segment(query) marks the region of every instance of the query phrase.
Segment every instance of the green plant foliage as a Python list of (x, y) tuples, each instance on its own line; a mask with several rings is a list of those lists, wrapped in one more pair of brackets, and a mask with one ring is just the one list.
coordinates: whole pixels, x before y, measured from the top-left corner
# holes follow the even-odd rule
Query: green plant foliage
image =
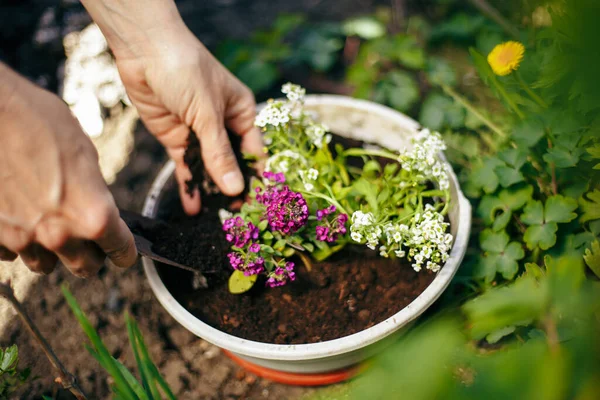
[(86, 344), (86, 348), (107, 372), (113, 380), (112, 389), (115, 395), (115, 399), (132, 400), (159, 400), (165, 398), (174, 400), (175, 396), (161, 375), (150, 357), (137, 323), (126, 313), (125, 318), (131, 347), (135, 357), (141, 380), (141, 384), (121, 362), (113, 358), (96, 331), (65, 284), (61, 288), (66, 300), (79, 323), (91, 342), (91, 346)]
[(419, 121), (425, 126), (434, 130), (440, 130), (447, 127), (450, 128), (459, 128), (463, 126), (465, 118), (465, 112), (464, 108), (457, 104), (450, 98), (440, 93), (432, 92), (424, 101), (420, 112)]
[(32, 381), (29, 368), (21, 369), (18, 368), (19, 360), (19, 354), (17, 345), (13, 345), (6, 348), (0, 348), (0, 400), (11, 399), (19, 388), (25, 384)]

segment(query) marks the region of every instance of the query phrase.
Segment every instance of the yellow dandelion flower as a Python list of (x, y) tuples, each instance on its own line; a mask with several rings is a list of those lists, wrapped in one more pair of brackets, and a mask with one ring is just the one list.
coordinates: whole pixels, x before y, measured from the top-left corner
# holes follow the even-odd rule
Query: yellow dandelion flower
[(493, 71), (496, 75), (503, 76), (507, 75), (518, 68), (523, 58), (525, 50), (524, 46), (519, 42), (513, 41), (509, 41), (497, 45), (488, 55), (487, 60)]

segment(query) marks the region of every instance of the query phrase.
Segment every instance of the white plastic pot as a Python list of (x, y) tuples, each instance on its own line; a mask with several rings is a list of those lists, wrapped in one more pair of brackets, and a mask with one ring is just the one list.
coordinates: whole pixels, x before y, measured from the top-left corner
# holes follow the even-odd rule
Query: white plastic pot
[[(411, 303), (389, 318), (363, 331), (337, 339), (313, 344), (283, 345), (257, 342), (233, 336), (208, 325), (189, 312), (173, 297), (162, 281), (152, 260), (143, 258), (144, 268), (154, 294), (169, 313), (181, 324), (196, 335), (257, 365), (280, 371), (302, 373), (317, 373), (338, 370), (357, 363), (374, 354), (403, 332), (407, 326), (431, 306), (447, 287), (460, 265), (467, 247), (471, 223), (471, 206), (461, 191), (455, 174), (450, 172), (451, 204), (449, 215), (454, 242), (449, 259), (428, 287)], [(389, 108), (370, 102), (342, 96), (324, 95), (311, 95), (306, 97), (306, 109), (316, 112), (320, 120), (333, 132), (356, 139), (379, 144), (390, 149), (400, 150), (410, 145), (410, 138), (415, 135), (419, 125), (413, 120), (404, 115)], [(158, 175), (146, 199), (143, 214), (149, 217), (156, 216), (164, 186), (173, 177), (174, 163), (169, 161)]]

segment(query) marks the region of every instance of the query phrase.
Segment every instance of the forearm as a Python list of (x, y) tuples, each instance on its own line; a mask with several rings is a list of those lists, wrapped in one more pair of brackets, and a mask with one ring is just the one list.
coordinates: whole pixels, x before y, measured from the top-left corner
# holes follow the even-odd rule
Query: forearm
[(162, 43), (167, 43), (169, 38), (178, 35), (181, 31), (186, 29), (173, 0), (80, 0), (104, 34), (112, 50), (118, 58), (129, 58), (167, 50), (161, 48)]

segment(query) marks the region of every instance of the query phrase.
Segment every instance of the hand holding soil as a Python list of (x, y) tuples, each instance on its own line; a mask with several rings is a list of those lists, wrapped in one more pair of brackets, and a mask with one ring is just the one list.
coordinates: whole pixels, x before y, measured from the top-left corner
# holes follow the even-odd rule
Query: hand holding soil
[[(107, 5), (110, 1), (99, 2), (82, 1), (105, 35), (109, 44), (115, 55), (118, 68), (130, 98), (146, 126), (160, 141), (176, 164), (176, 175), (185, 212), (193, 216), (200, 211), (200, 193), (197, 189), (188, 194), (185, 182), (193, 177), (183, 159), (191, 127), (200, 141), (203, 162), (208, 173), (224, 194), (234, 197), (244, 190), (244, 181), (225, 127), (242, 136), (242, 151), (261, 156), (263, 146), (259, 130), (254, 127), (255, 101), (252, 92), (220, 64), (187, 28), (179, 15), (173, 1), (142, 2), (136, 1)], [(133, 15), (137, 16), (133, 24), (129, 17)]]
[(20, 255), (25, 264), (34, 272), (49, 273), (54, 269), (58, 259), (77, 276), (86, 277), (97, 272), (107, 256), (119, 267), (129, 267), (135, 262), (137, 255), (132, 235), (120, 218), (116, 206), (99, 170), (97, 153), (89, 138), (85, 135), (65, 104), (56, 96), (37, 87), (0, 63), (0, 125), (2, 130), (0, 139), (0, 260), (11, 260)]

